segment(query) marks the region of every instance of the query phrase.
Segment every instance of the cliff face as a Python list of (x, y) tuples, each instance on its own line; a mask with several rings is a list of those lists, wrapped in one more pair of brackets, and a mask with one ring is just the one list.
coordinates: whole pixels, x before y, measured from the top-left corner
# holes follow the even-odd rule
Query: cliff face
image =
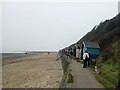
[(81, 44), (82, 41), (91, 41), (98, 42), (101, 48), (101, 50), (106, 50), (110, 48), (111, 48), (112, 44), (115, 43), (115, 42), (120, 40), (120, 12), (117, 16), (109, 20), (107, 20), (103, 22), (102, 22), (97, 26), (96, 26), (89, 32), (77, 42), (77, 44)]

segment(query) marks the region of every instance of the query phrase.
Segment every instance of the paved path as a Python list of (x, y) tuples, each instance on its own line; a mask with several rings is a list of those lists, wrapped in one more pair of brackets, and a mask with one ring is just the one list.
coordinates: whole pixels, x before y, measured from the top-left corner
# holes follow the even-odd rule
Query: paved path
[(72, 71), (73, 72), (71, 72), (74, 78), (73, 81), (74, 79), (73, 83), (72, 88), (104, 88), (95, 78), (93, 74), (92, 74), (88, 68), (83, 68), (81, 63), (80, 65), (80, 63), (75, 61), (76, 60), (72, 60), (72, 66), (71, 64)]

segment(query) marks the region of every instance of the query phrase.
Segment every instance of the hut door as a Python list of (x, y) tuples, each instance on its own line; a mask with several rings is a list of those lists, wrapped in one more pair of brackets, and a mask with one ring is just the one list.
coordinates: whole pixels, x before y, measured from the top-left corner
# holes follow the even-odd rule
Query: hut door
[(84, 45), (82, 43), (81, 52), (81, 59), (83, 59), (83, 51)]

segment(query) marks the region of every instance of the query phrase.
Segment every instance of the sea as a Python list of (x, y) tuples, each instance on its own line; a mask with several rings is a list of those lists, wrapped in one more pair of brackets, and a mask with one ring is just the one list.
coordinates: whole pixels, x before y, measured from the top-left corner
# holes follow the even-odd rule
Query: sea
[(10, 53), (0, 53), (0, 60), (9, 60), (21, 58), (26, 57), (33, 55), (36, 55), (42, 53), (48, 53), (49, 52), (53, 53), (55, 52), (47, 51), (30, 51), (26, 52), (18, 52), (12, 53), (14, 52)]
[[(2, 54), (0, 54), (0, 59), (2, 59), (2, 60), (12, 60), (12, 59), (18, 59), (19, 58), (27, 57), (32, 55), (37, 55), (38, 54), (38, 52), (29, 52), (29, 53), (20, 52), (18, 53), (18, 52), (17, 53), (2, 53)], [(40, 53), (40, 52), (39, 52)]]

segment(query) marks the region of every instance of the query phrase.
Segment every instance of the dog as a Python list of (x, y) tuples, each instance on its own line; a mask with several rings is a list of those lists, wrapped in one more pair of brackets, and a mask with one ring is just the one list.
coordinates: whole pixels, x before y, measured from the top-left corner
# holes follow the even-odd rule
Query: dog
[(101, 73), (100, 72), (98, 68), (98, 66), (95, 66), (95, 73), (97, 74)]

